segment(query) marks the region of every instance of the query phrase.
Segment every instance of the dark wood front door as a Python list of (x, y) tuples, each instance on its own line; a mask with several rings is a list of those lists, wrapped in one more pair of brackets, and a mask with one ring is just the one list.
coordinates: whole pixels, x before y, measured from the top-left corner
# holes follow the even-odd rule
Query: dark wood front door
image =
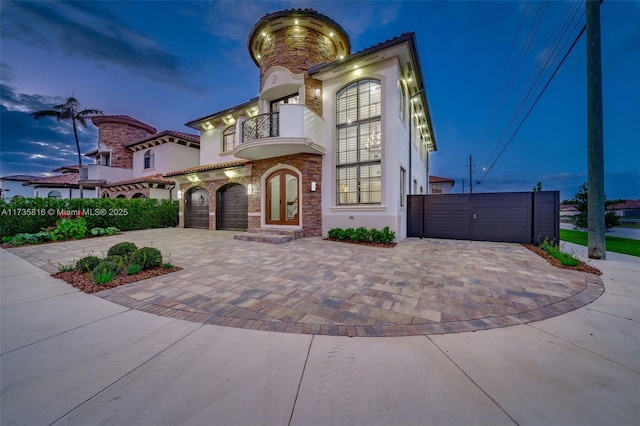
[(186, 208), (187, 214), (186, 227), (193, 228), (198, 228), (209, 229), (209, 194), (207, 190), (201, 188), (189, 192), (185, 198)]
[(239, 184), (228, 184), (221, 188), (217, 194), (217, 205), (216, 209), (217, 223), (217, 229), (226, 230), (246, 230), (248, 227), (248, 197), (246, 188)]
[(299, 202), (298, 198), (299, 192), (299, 181), (298, 176), (289, 170), (278, 170), (270, 175), (266, 181), (266, 224), (289, 225), (299, 225)]

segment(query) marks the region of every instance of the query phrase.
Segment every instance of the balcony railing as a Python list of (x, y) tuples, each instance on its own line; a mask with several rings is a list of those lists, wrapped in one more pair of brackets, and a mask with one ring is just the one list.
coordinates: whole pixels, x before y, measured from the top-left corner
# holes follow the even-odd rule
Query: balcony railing
[(242, 143), (250, 142), (262, 138), (275, 137), (279, 136), (279, 112), (273, 112), (259, 115), (249, 119), (242, 123)]

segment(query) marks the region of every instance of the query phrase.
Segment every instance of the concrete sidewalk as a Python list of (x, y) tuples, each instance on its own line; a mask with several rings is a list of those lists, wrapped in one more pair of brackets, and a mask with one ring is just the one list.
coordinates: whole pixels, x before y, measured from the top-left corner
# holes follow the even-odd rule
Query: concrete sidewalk
[(595, 302), (572, 312), (539, 322), (493, 330), (432, 336), (361, 338), (275, 333), (199, 324), (136, 311), (78, 291), (4, 249), (0, 251), (0, 335), (1, 424), (58, 424), (194, 425), (201, 424), (274, 425), (413, 425), (586, 424), (637, 425), (640, 415), (640, 292), (638, 282), (640, 266), (637, 258), (609, 253), (609, 261), (590, 261), (604, 272), (605, 293)]

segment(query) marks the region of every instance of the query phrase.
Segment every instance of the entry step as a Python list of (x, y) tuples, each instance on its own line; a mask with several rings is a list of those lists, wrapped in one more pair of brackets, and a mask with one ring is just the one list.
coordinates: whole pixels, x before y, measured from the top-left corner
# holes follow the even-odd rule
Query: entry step
[(238, 240), (249, 241), (264, 242), (274, 244), (281, 244), (293, 240), (294, 238), (292, 235), (288, 234), (287, 235), (267, 233), (261, 232), (262, 233), (254, 232), (249, 232), (245, 233), (239, 234), (234, 235), (234, 239)]

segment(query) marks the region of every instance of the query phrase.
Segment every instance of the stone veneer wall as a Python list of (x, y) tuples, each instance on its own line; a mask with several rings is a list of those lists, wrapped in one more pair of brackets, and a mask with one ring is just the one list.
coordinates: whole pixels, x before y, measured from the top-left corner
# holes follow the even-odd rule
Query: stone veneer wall
[[(111, 167), (133, 168), (133, 152), (129, 149), (124, 147), (129, 143), (143, 139), (153, 134), (136, 126), (128, 124), (116, 122), (103, 122), (98, 125), (99, 131), (98, 140), (112, 149), (111, 158)], [(119, 160), (116, 155), (120, 156)]]
[[(302, 189), (301, 212), (303, 236), (322, 236), (322, 213), (321, 209), (322, 177), (322, 156), (317, 154), (296, 154), (294, 155), (271, 158), (263, 160), (256, 160), (252, 162), (252, 176), (206, 180), (198, 185), (187, 183), (181, 184), (179, 189), (184, 194), (179, 204), (179, 227), (184, 227), (185, 220), (184, 199), (187, 195), (188, 191), (194, 188), (205, 188), (209, 193), (209, 229), (216, 229), (215, 213), (216, 209), (216, 193), (219, 188), (231, 182), (241, 184), (246, 187), (250, 184), (254, 187), (253, 194), (248, 196), (248, 229), (261, 228), (262, 198), (262, 189), (260, 185), (261, 179), (265, 172), (278, 164), (289, 165), (298, 169), (302, 175)], [(316, 191), (311, 193), (311, 182), (316, 182)]]
[[(322, 222), (321, 199), (322, 189), (321, 185), (322, 177), (322, 156), (317, 154), (297, 154), (293, 155), (271, 158), (252, 162), (252, 173), (254, 182), (260, 183), (262, 175), (269, 169), (279, 164), (294, 166), (302, 173), (301, 190), (302, 195), (301, 206), (301, 213), (303, 236), (322, 236)], [(261, 212), (261, 203), (262, 197), (259, 191), (257, 193), (249, 197), (249, 213), (257, 213)], [(249, 215), (249, 228), (259, 228), (261, 224), (261, 217)], [(311, 193), (311, 182), (316, 182), (316, 191)]]
[(274, 66), (283, 66), (293, 73), (305, 73), (305, 104), (317, 114), (322, 115), (322, 98), (315, 98), (315, 89), (323, 87), (321, 82), (310, 77), (307, 73), (309, 68), (320, 63), (336, 60), (337, 51), (333, 42), (328, 36), (312, 29), (300, 26), (291, 26), (275, 31), (267, 36), (263, 42), (260, 52), (261, 57), (260, 64), (260, 87), (262, 87), (262, 80), (265, 73)]

